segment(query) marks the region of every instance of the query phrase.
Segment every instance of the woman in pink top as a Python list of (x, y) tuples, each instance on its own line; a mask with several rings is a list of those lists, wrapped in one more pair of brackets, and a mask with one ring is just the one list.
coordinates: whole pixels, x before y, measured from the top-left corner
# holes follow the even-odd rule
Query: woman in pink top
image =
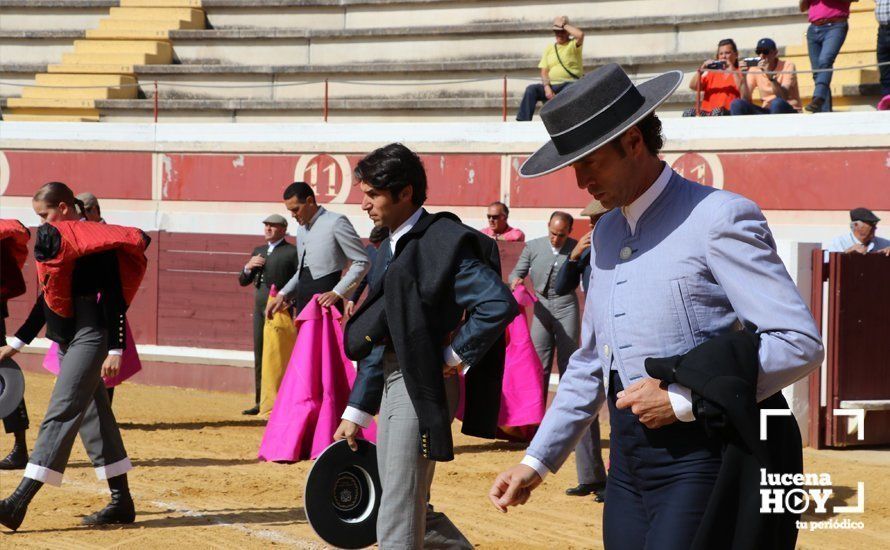
[[(807, 11), (810, 24), (807, 31), (808, 51), (812, 69), (831, 69), (847, 35), (850, 6), (850, 0), (799, 0), (800, 11)], [(825, 71), (813, 74), (815, 89), (811, 103), (804, 108), (811, 112), (831, 112), (832, 106), (830, 87), (833, 71)]]

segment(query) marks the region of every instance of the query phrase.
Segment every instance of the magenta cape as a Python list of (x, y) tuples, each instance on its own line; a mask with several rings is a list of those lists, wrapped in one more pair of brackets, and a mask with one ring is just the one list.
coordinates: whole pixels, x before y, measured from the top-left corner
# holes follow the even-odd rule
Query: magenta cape
[[(117, 386), (137, 373), (141, 370), (142, 366), (136, 347), (133, 335), (128, 322), (125, 323), (126, 336), (126, 347), (123, 352), (120, 372), (114, 377), (102, 377), (106, 388), (111, 388)], [(54, 341), (44, 357), (43, 366), (46, 370), (56, 375), (60, 372), (59, 347)]]
[[(508, 326), (505, 333), (506, 343), (505, 362), (498, 427), (523, 427), (523, 439), (531, 439), (533, 428), (539, 424), (544, 416), (545, 408), (543, 381), (543, 369), (531, 339), (526, 314), (526, 306), (532, 306), (538, 300), (521, 284), (513, 293), (521, 311)], [(458, 412), (458, 419), (463, 417), (463, 391)]]
[[(294, 320), (298, 330), (297, 339), (266, 427), (258, 455), (261, 460), (279, 462), (291, 462), (314, 458), (333, 442), (333, 435), (340, 423), (356, 374), (355, 369), (343, 350), (343, 336), (339, 321), (341, 314), (336, 308), (320, 307), (315, 296)], [(376, 440), (376, 429), (374, 423), (362, 432), (362, 437), (371, 441)]]

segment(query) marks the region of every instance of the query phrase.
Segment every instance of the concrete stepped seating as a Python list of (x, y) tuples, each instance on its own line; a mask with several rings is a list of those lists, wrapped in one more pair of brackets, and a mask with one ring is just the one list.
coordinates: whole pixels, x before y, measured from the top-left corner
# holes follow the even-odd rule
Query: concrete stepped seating
[[(183, 63), (214, 61), (221, 63), (249, 64), (260, 58), (272, 64), (298, 63), (325, 65), (390, 61), (444, 60), (480, 57), (539, 57), (553, 36), (541, 22), (508, 22), (485, 24), (412, 27), (395, 26), (355, 29), (285, 29), (219, 28), (197, 31), (185, 30), (171, 31), (170, 38), (175, 41), (177, 54)], [(738, 43), (754, 45), (761, 36), (770, 35), (781, 45), (799, 42), (807, 22), (792, 8), (771, 9), (675, 16), (631, 17), (598, 20), (579, 18), (576, 22), (588, 35), (584, 53), (600, 56), (641, 55), (698, 52), (726, 37), (727, 33), (733, 34)], [(732, 30), (728, 29), (727, 19), (732, 20)]]
[[(34, 44), (6, 43), (0, 30), (0, 53), (13, 55), (23, 63), (47, 63), (46, 73), (36, 75), (34, 85), (21, 87), (21, 97), (9, 99), (6, 103), (7, 118), (22, 120), (78, 120), (99, 121), (95, 100), (124, 100), (137, 98), (139, 93), (133, 67), (137, 65), (168, 64), (173, 63), (173, 49), (167, 37), (171, 29), (199, 29), (205, 26), (205, 17), (198, 0), (127, 0), (120, 6), (111, 5), (107, 11), (108, 17), (98, 20), (98, 28), (77, 32), (77, 39), (85, 36), (86, 40), (75, 40), (73, 52), (48, 51), (44, 48), (34, 48)], [(31, 39), (50, 38), (61, 40), (59, 32), (34, 30)], [(46, 6), (53, 7), (59, 4), (42, 0), (18, 8), (33, 11)], [(67, 7), (92, 7), (90, 0), (72, 0)], [(27, 55), (29, 45), (33, 50), (41, 50), (48, 59)], [(5, 11), (14, 1), (0, 4)]]

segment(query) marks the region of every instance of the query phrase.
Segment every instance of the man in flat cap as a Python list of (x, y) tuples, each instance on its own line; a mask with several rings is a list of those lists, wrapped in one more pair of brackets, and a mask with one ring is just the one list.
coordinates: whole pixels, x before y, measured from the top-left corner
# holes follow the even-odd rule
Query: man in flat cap
[(850, 211), (850, 232), (833, 239), (828, 249), (829, 252), (840, 252), (850, 254), (879, 253), (890, 257), (890, 240), (875, 236), (877, 225), (880, 220), (870, 209), (859, 207)]
[(263, 348), (263, 332), (266, 307), (272, 284), (281, 290), (297, 271), (297, 256), (296, 247), (286, 241), (287, 219), (280, 215), (272, 214), (263, 220), (265, 244), (257, 247), (253, 251), (250, 259), (239, 274), (240, 286), (255, 285), (255, 300), (253, 312), (254, 361), (255, 375), (255, 405), (242, 413), (246, 415), (255, 415), (259, 413)]
[(88, 222), (89, 221), (105, 223), (105, 221), (101, 215), (101, 211), (98, 199), (94, 194), (87, 192), (76, 195), (76, 199), (82, 201), (84, 209), (84, 216)]
[[(546, 476), (560, 468), (596, 415), (604, 399), (608, 404), (611, 428), (610, 460), (604, 516), (604, 547), (610, 550), (691, 549), (722, 463), (721, 442), (694, 419), (691, 390), (676, 383), (667, 385), (647, 375), (645, 359), (682, 355), (708, 340), (735, 331), (740, 323), (757, 341), (757, 401), (761, 401), (814, 370), (822, 361), (823, 348), (815, 322), (780, 259), (770, 230), (758, 206), (742, 196), (689, 182), (658, 157), (662, 144), (661, 123), (653, 111), (672, 94), (683, 78), (680, 71), (672, 71), (635, 86), (619, 65), (609, 64), (594, 71), (556, 96), (540, 113), (551, 140), (520, 167), (521, 177), (537, 177), (571, 165), (578, 185), (611, 210), (600, 219), (592, 234), (590, 281), (582, 324), (581, 347), (571, 358), (556, 395), (521, 463), (499, 474), (488, 496), (498, 510), (525, 503)], [(604, 391), (604, 378), (608, 377), (608, 396)]]

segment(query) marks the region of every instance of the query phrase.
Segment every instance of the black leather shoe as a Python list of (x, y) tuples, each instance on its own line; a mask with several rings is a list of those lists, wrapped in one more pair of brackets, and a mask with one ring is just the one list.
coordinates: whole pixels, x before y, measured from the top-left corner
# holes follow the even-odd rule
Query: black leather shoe
[(821, 112), (824, 104), (824, 99), (820, 97), (814, 97), (809, 105), (804, 106), (806, 110), (813, 113)]
[(242, 411), (242, 415), (258, 415), (259, 413), (259, 409), (258, 405), (253, 407)]
[(565, 494), (569, 496), (586, 496), (595, 493), (604, 488), (605, 484), (581, 484), (570, 488), (565, 491)]
[(2, 460), (0, 460), (0, 470), (13, 470), (24, 469), (27, 464), (29, 456), (26, 447), (17, 443), (13, 447), (9, 454)]
[(14, 531), (16, 531), (23, 521), (29, 504), (38, 490), (42, 487), (43, 483), (29, 478), (23, 478), (16, 490), (7, 498), (0, 502), (0, 524)]
[(127, 498), (116, 501), (113, 498), (111, 503), (101, 510), (82, 518), (82, 525), (95, 526), (118, 524), (132, 524), (135, 520), (135, 506), (128, 494)]
[(99, 511), (82, 518), (82, 524), (92, 526), (119, 524), (132, 524), (135, 520), (135, 507), (129, 491), (127, 478), (126, 474), (109, 478), (108, 482), (111, 494), (111, 501), (106, 507)]

